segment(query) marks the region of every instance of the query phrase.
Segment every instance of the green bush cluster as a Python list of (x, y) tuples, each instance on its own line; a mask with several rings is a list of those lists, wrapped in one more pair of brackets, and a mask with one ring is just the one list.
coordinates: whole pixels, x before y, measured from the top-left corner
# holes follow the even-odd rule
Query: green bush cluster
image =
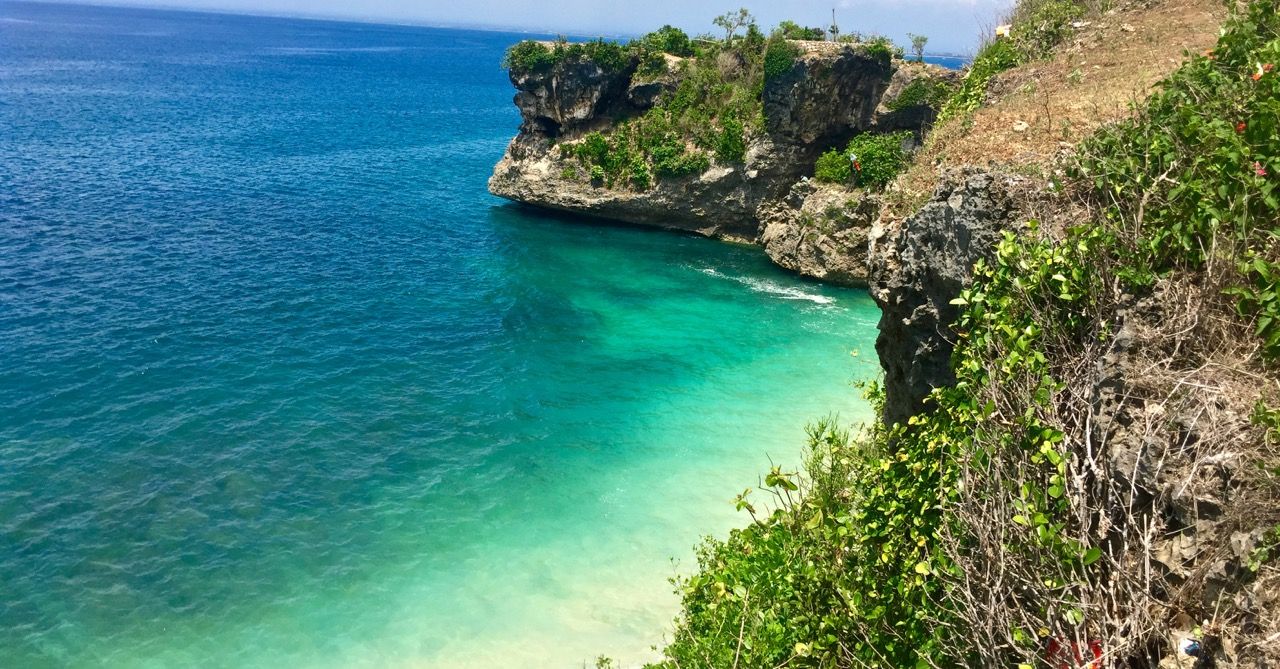
[(852, 162), (847, 153), (832, 149), (822, 154), (815, 163), (814, 175), (816, 180), (827, 183), (850, 184), (852, 179)]
[(897, 111), (919, 105), (926, 105), (939, 111), (956, 91), (957, 87), (945, 79), (929, 77), (919, 77), (906, 86), (893, 100), (889, 101), (886, 105), (891, 111)]
[(822, 41), (826, 39), (826, 31), (821, 28), (799, 26), (795, 21), (783, 20), (771, 34), (771, 36), (789, 40), (797, 40)]
[(943, 107), (939, 117), (940, 121), (974, 111), (981, 105), (985, 97), (988, 84), (994, 75), (1019, 65), (1023, 60), (1022, 55), (1010, 40), (998, 40), (984, 45), (976, 56), (959, 88)]
[(630, 61), (630, 54), (627, 48), (619, 44), (601, 39), (587, 42), (569, 42), (561, 37), (549, 47), (541, 42), (530, 40), (520, 42), (509, 48), (504, 57), (502, 65), (513, 72), (522, 73), (548, 69), (562, 62), (577, 62), (590, 61), (609, 71), (620, 71), (626, 68)]
[(764, 58), (764, 78), (766, 82), (786, 74), (792, 70), (800, 53), (799, 48), (786, 39), (774, 37), (769, 40), (766, 47)]
[(618, 127), (608, 135), (597, 132), (590, 133), (578, 142), (561, 146), (568, 156), (576, 157), (588, 170), (594, 182), (611, 187), (625, 187), (642, 191), (652, 187), (655, 178), (667, 177), (674, 178), (701, 173), (710, 167), (710, 159), (704, 150), (688, 147), (684, 138), (671, 124), (668, 115), (659, 109)]
[[(710, 167), (712, 156), (719, 164), (736, 164), (744, 162), (748, 136), (764, 128), (762, 96), (766, 39), (750, 25), (746, 33), (731, 44), (713, 41), (692, 45), (694, 56), (680, 62), (679, 85), (643, 115), (617, 123), (608, 134), (592, 133), (581, 140), (562, 145), (561, 151), (590, 167), (599, 167), (599, 177), (591, 180), (605, 186), (645, 190), (662, 178), (677, 178), (701, 173)], [(640, 70), (646, 69), (645, 60), (659, 54), (654, 44), (679, 50), (688, 38), (673, 28), (665, 28), (634, 42), (629, 48), (640, 49)], [(739, 64), (727, 72), (720, 70), (723, 59)]]
[(1102, 131), (1084, 145), (1078, 174), (1114, 205), (1108, 213), (1114, 223), (1138, 222), (1140, 235), (1134, 247), (1124, 249), (1128, 278), (1138, 285), (1149, 283), (1157, 273), (1177, 268), (1197, 268), (1212, 260), (1215, 252), (1239, 259), (1242, 282), (1232, 289), (1243, 315), (1257, 318), (1257, 329), (1270, 356), (1280, 356), (1280, 251), (1275, 224), (1280, 218), (1280, 18), (1272, 3), (1255, 1), (1228, 24), (1228, 28), (1214, 50), (1197, 56), (1161, 84), (1161, 91), (1150, 98), (1139, 116)]
[[(937, 454), (907, 450), (880, 451), (865, 446), (829, 420), (810, 429), (810, 441), (802, 473), (773, 469), (763, 480), (768, 501), (753, 500), (751, 489), (738, 496), (738, 509), (750, 512), (753, 523), (731, 533), (727, 541), (709, 540), (698, 549), (699, 573), (675, 584), (683, 599), (684, 614), (658, 668), (786, 667), (831, 667), (860, 666), (915, 667), (920, 657), (937, 656), (938, 627), (921, 613), (939, 592), (931, 546), (941, 516), (935, 504), (941, 482)], [(872, 435), (869, 439), (882, 444), (886, 435)]]
[[(903, 146), (913, 138), (909, 131), (883, 134), (862, 133), (850, 140), (844, 151), (830, 150), (821, 155), (815, 164), (814, 176), (818, 181), (878, 188), (884, 187), (906, 167), (909, 161), (909, 155)], [(861, 170), (854, 174), (855, 168), (851, 156), (856, 156)]]
[(1011, 38), (1017, 49), (1027, 60), (1042, 58), (1072, 33), (1071, 24), (1084, 17), (1087, 10), (1087, 3), (1080, 0), (1020, 0), (1010, 20), (1014, 28)]
[(881, 61), (887, 65), (895, 58), (901, 59), (904, 55), (904, 50), (900, 47), (895, 45), (891, 39), (885, 36), (879, 35), (874, 35), (867, 38), (863, 48), (868, 55)]
[[(1065, 638), (1088, 623), (1080, 597), (1095, 575), (1106, 544), (1091, 545), (1089, 520), (1068, 512), (1067, 480), (1078, 475), (1056, 412), (1063, 370), (1079, 363), (1068, 354), (1106, 335), (1106, 297), (1117, 277), (1138, 288), (1168, 270), (1198, 271), (1211, 262), (1239, 262), (1239, 284), (1231, 291), (1245, 317), (1255, 318), (1268, 355), (1279, 356), (1276, 317), (1280, 316), (1277, 184), (1280, 180), (1280, 19), (1271, 0), (1255, 0), (1233, 15), (1213, 52), (1194, 58), (1169, 78), (1133, 119), (1101, 132), (1083, 146), (1076, 177), (1089, 180), (1102, 201), (1111, 203), (1098, 221), (1068, 230), (1061, 240), (1038, 234), (1036, 227), (1002, 238), (990, 263), (978, 263), (971, 285), (953, 301), (961, 310), (952, 365), (957, 382), (930, 395), (931, 411), (895, 427), (877, 424), (856, 440), (826, 421), (812, 431), (804, 473), (772, 471), (764, 480), (774, 508), (759, 510), (745, 492), (737, 504), (754, 518), (749, 526), (699, 548), (699, 573), (677, 583), (684, 609), (661, 667), (792, 666), (829, 667), (1044, 666), (1044, 637)], [(1007, 630), (1009, 645), (978, 649), (965, 634), (955, 593), (965, 575), (942, 542), (945, 535), (965, 539), (967, 527), (953, 510), (965, 494), (1002, 495), (1013, 502), (999, 540), (1014, 558), (1044, 574), (1041, 591), (1019, 592), (1008, 600), (1026, 626)], [(1017, 479), (983, 476), (996, 455), (1014, 463)], [(1280, 530), (1250, 559), (1273, 560)], [(1260, 406), (1255, 419), (1275, 429), (1280, 411)]]
[(685, 32), (669, 25), (664, 25), (663, 27), (640, 38), (637, 42), (642, 46), (657, 52), (670, 54), (681, 57), (688, 57), (694, 55), (693, 43)]

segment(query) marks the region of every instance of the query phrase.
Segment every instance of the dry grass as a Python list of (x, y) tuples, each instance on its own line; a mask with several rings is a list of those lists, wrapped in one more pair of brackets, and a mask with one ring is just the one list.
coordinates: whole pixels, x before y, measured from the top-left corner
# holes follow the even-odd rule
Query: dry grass
[[(1006, 521), (1019, 512), (1017, 494), (995, 494), (991, 491), (1016, 491), (1034, 467), (1023, 453), (994, 443), (976, 451), (984, 456), (963, 464), (965, 486), (953, 509), (963, 531), (948, 537), (951, 557), (965, 576), (951, 595), (962, 602), (959, 633), (983, 650), (983, 660), (1007, 659), (1004, 653), (1026, 645), (1012, 637), (1012, 630), (1044, 630), (1043, 636), (1083, 648), (1096, 641), (1104, 656), (1100, 666), (1178, 666), (1177, 641), (1196, 636), (1218, 656), (1218, 666), (1273, 666), (1280, 659), (1279, 566), (1265, 563), (1254, 575), (1245, 564), (1261, 530), (1280, 523), (1280, 481), (1274, 469), (1280, 454), (1264, 428), (1249, 420), (1257, 400), (1276, 401), (1276, 392), (1250, 324), (1239, 319), (1223, 287), (1239, 279), (1226, 263), (1161, 279), (1146, 297), (1135, 297), (1120, 287), (1108, 266), (1096, 268), (1109, 288), (1089, 314), (1099, 334), (1118, 324), (1115, 336), (1049, 337), (1045, 349), (1062, 387), (1051, 404), (1035, 410), (1041, 423), (1062, 428), (1070, 458), (1065, 498), (1070, 504), (1065, 533), (1104, 552), (1100, 564), (1083, 575), (1041, 553), (1028, 530)], [(1026, 386), (995, 384), (980, 391), (980, 399), (996, 407), (994, 416), (1021, 414), (1035, 380)], [(1063, 610), (1074, 606), (1083, 612), (1082, 621), (1064, 620)], [(1038, 320), (1054, 322), (1053, 313)]]
[(1113, 10), (1079, 29), (1074, 39), (1056, 49), (1052, 58), (1018, 67), (997, 76), (989, 87), (987, 102), (971, 116), (954, 118), (935, 129), (914, 164), (894, 185), (896, 196), (891, 198), (885, 216), (897, 219), (913, 212), (936, 187), (940, 168), (972, 164), (1005, 166), (1032, 176), (1049, 176), (1056, 158), (1099, 127), (1129, 115), (1133, 103), (1146, 98), (1155, 84), (1169, 74), (1184, 60), (1185, 53), (1202, 51), (1213, 46), (1226, 12), (1220, 0), (1167, 0)]

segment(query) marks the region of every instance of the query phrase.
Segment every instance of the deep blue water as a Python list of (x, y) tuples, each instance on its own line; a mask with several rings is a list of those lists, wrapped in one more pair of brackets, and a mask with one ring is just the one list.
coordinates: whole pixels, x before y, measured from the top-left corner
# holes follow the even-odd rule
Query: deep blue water
[(728, 501), (774, 461), (795, 462), (806, 422), (833, 411), (852, 421), (866, 411), (849, 382), (874, 375), (874, 306), (863, 293), (805, 283), (772, 268), (758, 251), (696, 238), (535, 214), (489, 197), (484, 181), (519, 123), (499, 58), (518, 35), (174, 12), (0, 2), (0, 667), (572, 667), (600, 652), (641, 660), (677, 610), (665, 577), (686, 569), (697, 538), (739, 524)]

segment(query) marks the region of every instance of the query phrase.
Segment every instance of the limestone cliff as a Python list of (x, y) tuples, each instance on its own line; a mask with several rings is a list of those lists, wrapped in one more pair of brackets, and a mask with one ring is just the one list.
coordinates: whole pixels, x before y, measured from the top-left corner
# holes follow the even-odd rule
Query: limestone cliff
[(903, 423), (920, 411), (923, 400), (935, 388), (955, 383), (950, 363), (955, 337), (951, 327), (961, 312), (951, 302), (969, 280), (973, 265), (980, 259), (990, 259), (1003, 232), (1017, 227), (1027, 212), (1031, 187), (1028, 179), (1002, 172), (968, 168), (946, 172), (931, 199), (913, 215), (900, 222), (882, 221), (873, 232), (869, 247), (870, 293), (882, 310), (876, 347), (885, 373), (884, 383), (886, 395), (884, 418), (887, 423)]
[(682, 58), (666, 55), (666, 72), (658, 76), (642, 74), (635, 59), (610, 70), (584, 58), (570, 58), (547, 67), (510, 73), (523, 123), (489, 180), (489, 190), (496, 195), (522, 203), (632, 223), (690, 231), (712, 237), (759, 243), (783, 266), (806, 275), (844, 284), (865, 281), (865, 235), (875, 217), (862, 204), (853, 214), (822, 223), (839, 234), (816, 244), (798, 227), (808, 214), (798, 210), (805, 197), (791, 197), (793, 185), (809, 174), (818, 155), (860, 132), (912, 130), (919, 138), (937, 113), (925, 99), (894, 106), (892, 99), (918, 78), (952, 79), (956, 74), (934, 66), (905, 63), (861, 46), (821, 42), (793, 42), (797, 55), (789, 69), (766, 79), (760, 96), (764, 123), (745, 134), (746, 150), (741, 162), (710, 160), (698, 173), (658, 176), (651, 184), (605, 183), (584, 169), (571, 148), (595, 130), (607, 135), (621, 124), (642, 115), (678, 87), (689, 71)]

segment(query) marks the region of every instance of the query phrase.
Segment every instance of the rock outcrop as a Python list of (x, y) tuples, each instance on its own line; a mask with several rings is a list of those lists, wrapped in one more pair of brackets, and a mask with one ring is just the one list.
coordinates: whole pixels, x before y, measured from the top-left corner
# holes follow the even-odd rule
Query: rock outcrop
[(884, 415), (886, 424), (903, 423), (921, 410), (922, 401), (934, 388), (955, 383), (950, 363), (954, 339), (950, 326), (959, 315), (959, 307), (950, 303), (970, 280), (972, 268), (979, 258), (990, 258), (1003, 232), (1018, 225), (1030, 186), (1025, 178), (999, 172), (970, 169), (946, 174), (930, 200), (913, 215), (900, 222), (873, 230), (870, 246), (870, 293), (882, 310), (876, 348), (885, 371), (884, 385), (886, 396)]
[(626, 113), (627, 90), (636, 67), (634, 62), (620, 70), (609, 70), (587, 58), (563, 62), (545, 72), (511, 72), (510, 77), (517, 90), (514, 102), (520, 111), (523, 122), (517, 140), (537, 140), (557, 137), (574, 132), (599, 120)]
[(796, 273), (839, 285), (866, 285), (869, 234), (880, 212), (881, 202), (876, 195), (851, 192), (846, 188), (805, 179), (795, 185), (783, 200), (764, 202), (756, 213), (761, 225), (759, 243), (774, 263)]
[[(572, 59), (532, 72), (511, 73), (523, 124), (488, 182), (494, 195), (536, 206), (632, 223), (690, 231), (713, 237), (765, 244), (781, 265), (802, 274), (839, 283), (859, 283), (865, 279), (865, 248), (859, 245), (874, 219), (864, 208), (836, 218), (837, 230), (825, 240), (806, 240), (785, 224), (786, 214), (761, 221), (762, 204), (787, 200), (794, 184), (811, 171), (818, 154), (865, 130), (910, 128), (921, 134), (936, 112), (923, 101), (913, 110), (888, 110), (884, 96), (890, 89), (899, 90), (916, 78), (951, 76), (942, 68), (890, 61), (859, 46), (820, 42), (793, 42), (799, 53), (791, 70), (766, 81), (762, 95), (764, 130), (748, 134), (745, 158), (741, 163), (713, 163), (703, 173), (679, 177), (661, 176), (645, 189), (593, 180), (575, 158), (561, 148), (596, 130), (607, 134), (618, 123), (643, 113), (678, 86), (683, 71), (679, 57), (667, 56), (667, 74), (656, 77), (639, 76), (635, 62), (617, 71), (606, 71), (588, 60)], [(765, 240), (767, 223), (775, 226)]]

